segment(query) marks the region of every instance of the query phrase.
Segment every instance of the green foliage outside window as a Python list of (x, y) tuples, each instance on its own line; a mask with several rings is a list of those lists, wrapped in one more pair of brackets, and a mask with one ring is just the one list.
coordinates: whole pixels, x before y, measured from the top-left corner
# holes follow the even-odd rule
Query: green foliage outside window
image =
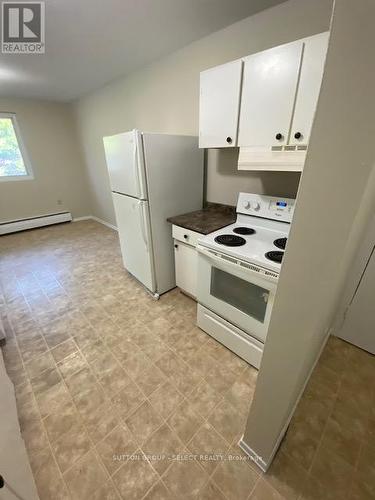
[(25, 166), (19, 146), (12, 119), (7, 117), (0, 117), (0, 177), (15, 176), (24, 176), (28, 174)]

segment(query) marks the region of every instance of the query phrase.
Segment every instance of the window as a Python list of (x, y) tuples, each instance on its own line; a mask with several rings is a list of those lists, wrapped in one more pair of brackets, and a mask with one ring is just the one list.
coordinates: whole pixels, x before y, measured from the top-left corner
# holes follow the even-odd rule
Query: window
[(32, 171), (21, 139), (19, 130), (15, 115), (7, 113), (0, 113), (0, 181), (32, 179)]

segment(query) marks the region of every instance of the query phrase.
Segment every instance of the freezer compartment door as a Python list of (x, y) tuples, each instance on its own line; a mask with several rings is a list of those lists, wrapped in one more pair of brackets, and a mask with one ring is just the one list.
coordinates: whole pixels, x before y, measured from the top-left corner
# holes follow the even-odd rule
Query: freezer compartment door
[(139, 131), (134, 130), (130, 132), (115, 135), (103, 138), (107, 166), (109, 174), (111, 189), (112, 191), (141, 199), (147, 199), (143, 154), (142, 137)]
[(152, 249), (149, 220), (148, 202), (119, 194), (113, 192), (113, 198), (119, 236), (123, 260), (125, 268), (138, 280), (154, 293), (156, 292), (155, 274), (154, 274)]

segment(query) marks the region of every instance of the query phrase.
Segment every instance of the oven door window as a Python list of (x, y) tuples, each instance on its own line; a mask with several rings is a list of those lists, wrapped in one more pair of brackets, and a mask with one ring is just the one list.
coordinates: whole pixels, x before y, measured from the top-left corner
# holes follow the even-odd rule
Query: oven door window
[(266, 289), (217, 268), (211, 267), (211, 281), (210, 292), (212, 296), (232, 306), (262, 323), (264, 323), (267, 308), (267, 304), (270, 292)]

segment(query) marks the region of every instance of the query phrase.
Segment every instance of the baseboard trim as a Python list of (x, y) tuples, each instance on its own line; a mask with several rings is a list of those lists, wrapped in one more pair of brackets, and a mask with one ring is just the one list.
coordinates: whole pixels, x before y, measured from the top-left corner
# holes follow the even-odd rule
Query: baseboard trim
[(267, 462), (256, 453), (244, 440), (244, 435), (238, 443), (240, 447), (259, 467), (263, 472), (266, 472), (272, 463), (275, 456), (286, 433), (296, 409), (304, 392), (312, 374), (317, 364), (329, 338), (333, 331), (333, 329), (329, 328), (326, 334), (326, 336), (319, 351), (307, 377), (301, 390), (292, 409), (289, 414), (285, 424), (279, 435), (269, 459)]
[(101, 224), (106, 226), (111, 229), (115, 231), (118, 231), (118, 228), (115, 226), (95, 216), (92, 216), (92, 219)]
[(240, 447), (251, 459), (263, 472), (266, 472), (270, 464), (265, 462), (257, 453), (244, 442), (243, 437), (242, 437), (238, 443)]
[(115, 231), (118, 231), (117, 227), (95, 216), (89, 215), (90, 216), (86, 216), (78, 217), (73, 219), (73, 222), (76, 222), (88, 220), (93, 220)]
[(78, 222), (92, 219), (92, 216), (83, 216), (81, 217), (73, 218), (72, 222)]

